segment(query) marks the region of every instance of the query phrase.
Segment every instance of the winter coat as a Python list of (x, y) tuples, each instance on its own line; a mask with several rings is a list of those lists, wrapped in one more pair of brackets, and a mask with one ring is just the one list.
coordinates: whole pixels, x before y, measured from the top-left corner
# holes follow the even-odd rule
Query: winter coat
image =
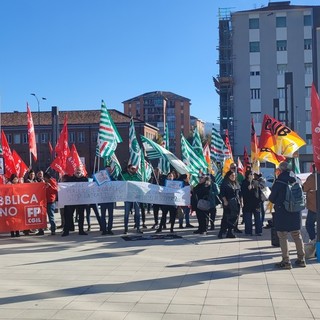
[(316, 193), (315, 178), (315, 174), (313, 173), (309, 175), (303, 185), (303, 191), (306, 192), (306, 205), (307, 209), (312, 211), (316, 213)]
[(250, 180), (246, 179), (242, 182), (241, 187), (241, 191), (243, 199), (243, 206), (242, 211), (245, 212), (253, 212), (257, 209), (259, 209), (261, 201), (260, 198), (260, 192), (257, 181), (253, 181), (252, 184), (253, 186), (256, 182), (256, 187), (253, 188), (249, 190)]
[(204, 183), (199, 183), (193, 190), (192, 194), (191, 203), (193, 210), (196, 210), (197, 206), (197, 204), (200, 199), (209, 200), (210, 191), (211, 189), (211, 185), (207, 185)]
[(287, 231), (287, 232), (299, 230), (301, 229), (301, 212), (289, 212), (285, 210), (284, 203), (286, 192), (286, 185), (281, 183), (277, 183), (277, 180), (280, 180), (286, 183), (290, 182), (291, 183), (295, 182), (295, 178), (290, 176), (290, 172), (286, 171), (280, 174), (274, 183), (271, 189), (271, 193), (268, 200), (274, 204), (274, 210), (273, 219), (274, 227), (276, 231)]

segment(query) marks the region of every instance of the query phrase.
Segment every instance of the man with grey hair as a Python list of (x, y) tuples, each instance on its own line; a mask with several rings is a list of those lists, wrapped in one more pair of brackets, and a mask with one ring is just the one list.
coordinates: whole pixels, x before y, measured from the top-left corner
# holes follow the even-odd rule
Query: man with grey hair
[(298, 183), (296, 178), (290, 175), (291, 165), (287, 162), (281, 162), (279, 166), (280, 173), (272, 187), (269, 199), (274, 205), (274, 227), (277, 232), (279, 239), (282, 256), (282, 261), (274, 265), (278, 268), (285, 269), (291, 269), (292, 267), (289, 256), (288, 241), (288, 233), (290, 233), (296, 247), (297, 253), (297, 259), (295, 262), (295, 266), (302, 267), (306, 267), (304, 246), (300, 230), (301, 228), (301, 211), (293, 212), (288, 212), (285, 208), (284, 203), (286, 194), (287, 184), (291, 184)]

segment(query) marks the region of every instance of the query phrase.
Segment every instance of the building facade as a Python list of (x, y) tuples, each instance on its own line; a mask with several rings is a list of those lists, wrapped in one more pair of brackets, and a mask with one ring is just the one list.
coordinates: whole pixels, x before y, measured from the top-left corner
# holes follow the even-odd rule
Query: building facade
[(181, 156), (180, 136), (181, 131), (186, 138), (190, 132), (190, 107), (191, 103), (189, 99), (170, 92), (160, 91), (156, 91), (154, 92), (149, 92), (122, 102), (124, 106), (124, 112), (126, 115), (135, 117), (145, 122), (150, 124), (159, 129), (159, 134), (163, 135), (166, 124), (168, 125), (169, 135), (169, 143), (170, 151), (172, 152), (180, 158)]
[[(75, 111), (41, 112), (33, 115), (34, 120), (38, 116), (40, 121), (34, 121), (34, 126), (36, 135), (38, 159), (37, 163), (31, 163), (33, 169), (37, 170), (40, 168), (46, 171), (53, 159), (49, 149), (49, 141), (54, 148), (56, 140), (62, 129), (65, 117), (67, 117), (68, 137), (69, 148), (74, 143), (79, 155), (84, 162), (87, 170), (90, 174), (102, 168), (103, 161), (95, 156), (96, 152), (97, 139), (100, 121), (100, 110), (91, 110), (87, 111)], [(11, 113), (1, 113), (1, 127), (5, 134), (11, 149), (16, 151), (27, 165), (30, 166), (30, 160), (27, 129), (27, 116), (26, 112), (15, 112)], [(129, 159), (129, 129), (130, 117), (119, 111), (112, 109), (109, 112), (122, 138), (123, 142), (119, 143), (115, 153), (124, 169)], [(140, 135), (143, 135), (151, 139), (155, 139), (158, 135), (158, 129), (153, 126), (138, 119), (134, 119), (136, 133), (138, 141), (141, 145)], [(54, 123), (54, 114), (56, 114), (58, 119), (56, 127)]]
[(305, 140), (307, 144), (298, 151), (302, 170), (309, 170), (312, 159), (311, 132), (311, 88), (312, 82), (318, 83), (319, 76), (320, 32), (320, 6), (307, 6), (291, 5), (289, 0), (281, 2), (269, 2), (268, 6), (257, 9), (232, 13), (222, 12), (219, 19), (219, 74), (215, 81), (215, 85), (220, 97), (220, 122), (222, 135), (228, 129), (231, 143), (235, 155), (242, 155), (244, 146), (250, 147), (250, 122), (253, 117), (257, 134), (260, 134), (264, 113), (285, 123)]

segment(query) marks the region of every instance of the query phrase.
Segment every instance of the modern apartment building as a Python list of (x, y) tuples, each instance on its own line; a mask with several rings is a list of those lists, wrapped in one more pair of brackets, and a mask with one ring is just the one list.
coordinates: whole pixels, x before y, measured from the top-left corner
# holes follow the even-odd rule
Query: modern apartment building
[(320, 71), (319, 67), (320, 57), (320, 6), (291, 5), (289, 0), (280, 2), (270, 2), (267, 6), (256, 9), (231, 13), (226, 10), (221, 10), (219, 20), (219, 75), (213, 80), (220, 97), (220, 123), (222, 136), (228, 128), (231, 143), (235, 155), (243, 155), (244, 144), (250, 150), (250, 120), (254, 119), (256, 133), (260, 135), (263, 118), (265, 113), (283, 122), (296, 132), (306, 141), (307, 145), (299, 150), (300, 165), (303, 170), (309, 170), (312, 159), (311, 132), (311, 111), (310, 96), (312, 81), (319, 87)]
[(181, 96), (170, 92), (162, 91), (155, 91), (153, 92), (145, 93), (136, 97), (127, 100), (123, 102), (124, 106), (124, 112), (126, 115), (135, 117), (156, 127), (159, 129), (159, 134), (163, 135), (166, 124), (168, 125), (169, 135), (169, 143), (170, 151), (177, 155), (179, 157), (181, 157), (180, 135), (182, 132), (186, 138), (190, 132), (190, 99)]

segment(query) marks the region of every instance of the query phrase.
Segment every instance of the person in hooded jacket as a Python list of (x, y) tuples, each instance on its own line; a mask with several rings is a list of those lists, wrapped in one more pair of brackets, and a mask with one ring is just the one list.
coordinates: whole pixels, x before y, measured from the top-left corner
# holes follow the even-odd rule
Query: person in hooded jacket
[(298, 183), (296, 178), (290, 175), (291, 167), (288, 162), (281, 162), (279, 166), (280, 173), (272, 186), (271, 193), (269, 197), (269, 201), (274, 204), (274, 213), (273, 217), (274, 227), (277, 232), (279, 239), (282, 256), (282, 261), (275, 264), (275, 267), (283, 269), (291, 269), (292, 267), (289, 255), (289, 251), (288, 234), (290, 234), (295, 244), (297, 252), (297, 259), (294, 264), (299, 267), (306, 267), (304, 246), (301, 234), (301, 211), (295, 212), (289, 212), (285, 209), (284, 204), (287, 189), (286, 184), (291, 184)]

